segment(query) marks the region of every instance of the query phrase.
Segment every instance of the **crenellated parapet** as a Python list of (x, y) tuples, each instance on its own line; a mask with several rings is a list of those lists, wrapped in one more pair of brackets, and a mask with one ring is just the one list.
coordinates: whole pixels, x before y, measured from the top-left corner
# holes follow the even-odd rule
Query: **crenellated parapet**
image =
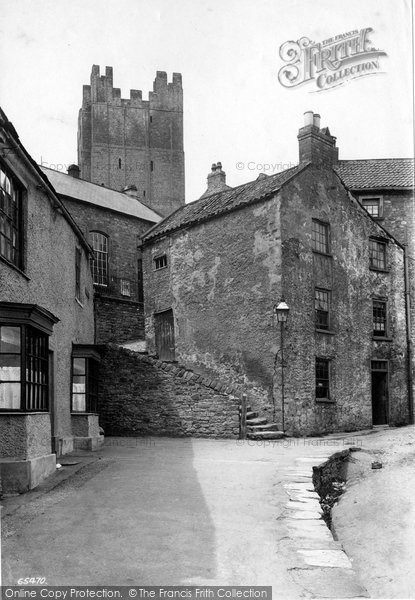
[(143, 100), (143, 95), (141, 90), (131, 89), (129, 98), (125, 99), (121, 97), (121, 89), (113, 87), (113, 67), (105, 67), (105, 75), (100, 75), (100, 67), (93, 64), (90, 81), (90, 85), (83, 85), (83, 109), (89, 106), (93, 103), (107, 103), (117, 106), (155, 109), (159, 108), (182, 111), (183, 100), (182, 77), (180, 73), (173, 73), (171, 82), (168, 82), (167, 73), (163, 71), (157, 71), (153, 86), (153, 91), (149, 91), (149, 100)]

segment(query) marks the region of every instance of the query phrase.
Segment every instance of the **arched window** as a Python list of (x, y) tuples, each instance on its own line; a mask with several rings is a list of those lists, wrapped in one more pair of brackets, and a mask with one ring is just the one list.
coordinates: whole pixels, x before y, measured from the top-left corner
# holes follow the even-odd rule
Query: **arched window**
[(90, 231), (91, 242), (94, 252), (94, 258), (91, 262), (91, 266), (93, 278), (93, 282), (95, 285), (108, 286), (108, 249), (109, 251), (108, 237), (103, 233), (95, 231)]

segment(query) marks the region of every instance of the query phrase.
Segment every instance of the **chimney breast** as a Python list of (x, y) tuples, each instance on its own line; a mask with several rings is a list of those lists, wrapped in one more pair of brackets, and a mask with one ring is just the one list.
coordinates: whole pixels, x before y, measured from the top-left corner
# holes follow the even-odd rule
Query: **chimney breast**
[(67, 171), (69, 176), (79, 179), (80, 177), (80, 169), (77, 164), (72, 164), (68, 167)]

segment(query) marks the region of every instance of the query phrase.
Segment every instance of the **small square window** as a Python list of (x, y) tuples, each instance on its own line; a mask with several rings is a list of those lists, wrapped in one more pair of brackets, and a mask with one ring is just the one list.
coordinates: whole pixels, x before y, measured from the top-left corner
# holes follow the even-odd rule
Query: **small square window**
[(370, 267), (374, 269), (382, 270), (386, 270), (386, 242), (374, 239), (370, 239), (369, 244), (369, 251)]
[(155, 269), (158, 270), (167, 267), (167, 255), (162, 255), (155, 258), (154, 259)]
[(387, 302), (383, 300), (377, 300), (373, 299), (373, 336), (378, 337), (385, 337), (387, 334)]
[(330, 252), (329, 233), (329, 224), (317, 220), (313, 220), (312, 238), (313, 246), (313, 250), (322, 253), (327, 254)]
[(330, 399), (330, 361), (324, 358), (316, 358), (315, 369), (315, 374), (316, 386), (315, 393), (316, 399)]
[(379, 219), (383, 217), (383, 202), (381, 197), (360, 197), (360, 203), (371, 216), (376, 219)]

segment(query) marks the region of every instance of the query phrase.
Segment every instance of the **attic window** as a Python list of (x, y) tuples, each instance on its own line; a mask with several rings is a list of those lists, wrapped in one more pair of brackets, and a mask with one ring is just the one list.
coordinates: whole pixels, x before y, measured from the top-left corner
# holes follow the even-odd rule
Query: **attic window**
[(360, 196), (359, 199), (360, 203), (371, 216), (376, 219), (381, 219), (383, 216), (383, 198), (378, 196), (374, 197), (364, 197)]
[(157, 270), (168, 267), (167, 266), (167, 257), (165, 254), (154, 258), (155, 271), (156, 270)]

